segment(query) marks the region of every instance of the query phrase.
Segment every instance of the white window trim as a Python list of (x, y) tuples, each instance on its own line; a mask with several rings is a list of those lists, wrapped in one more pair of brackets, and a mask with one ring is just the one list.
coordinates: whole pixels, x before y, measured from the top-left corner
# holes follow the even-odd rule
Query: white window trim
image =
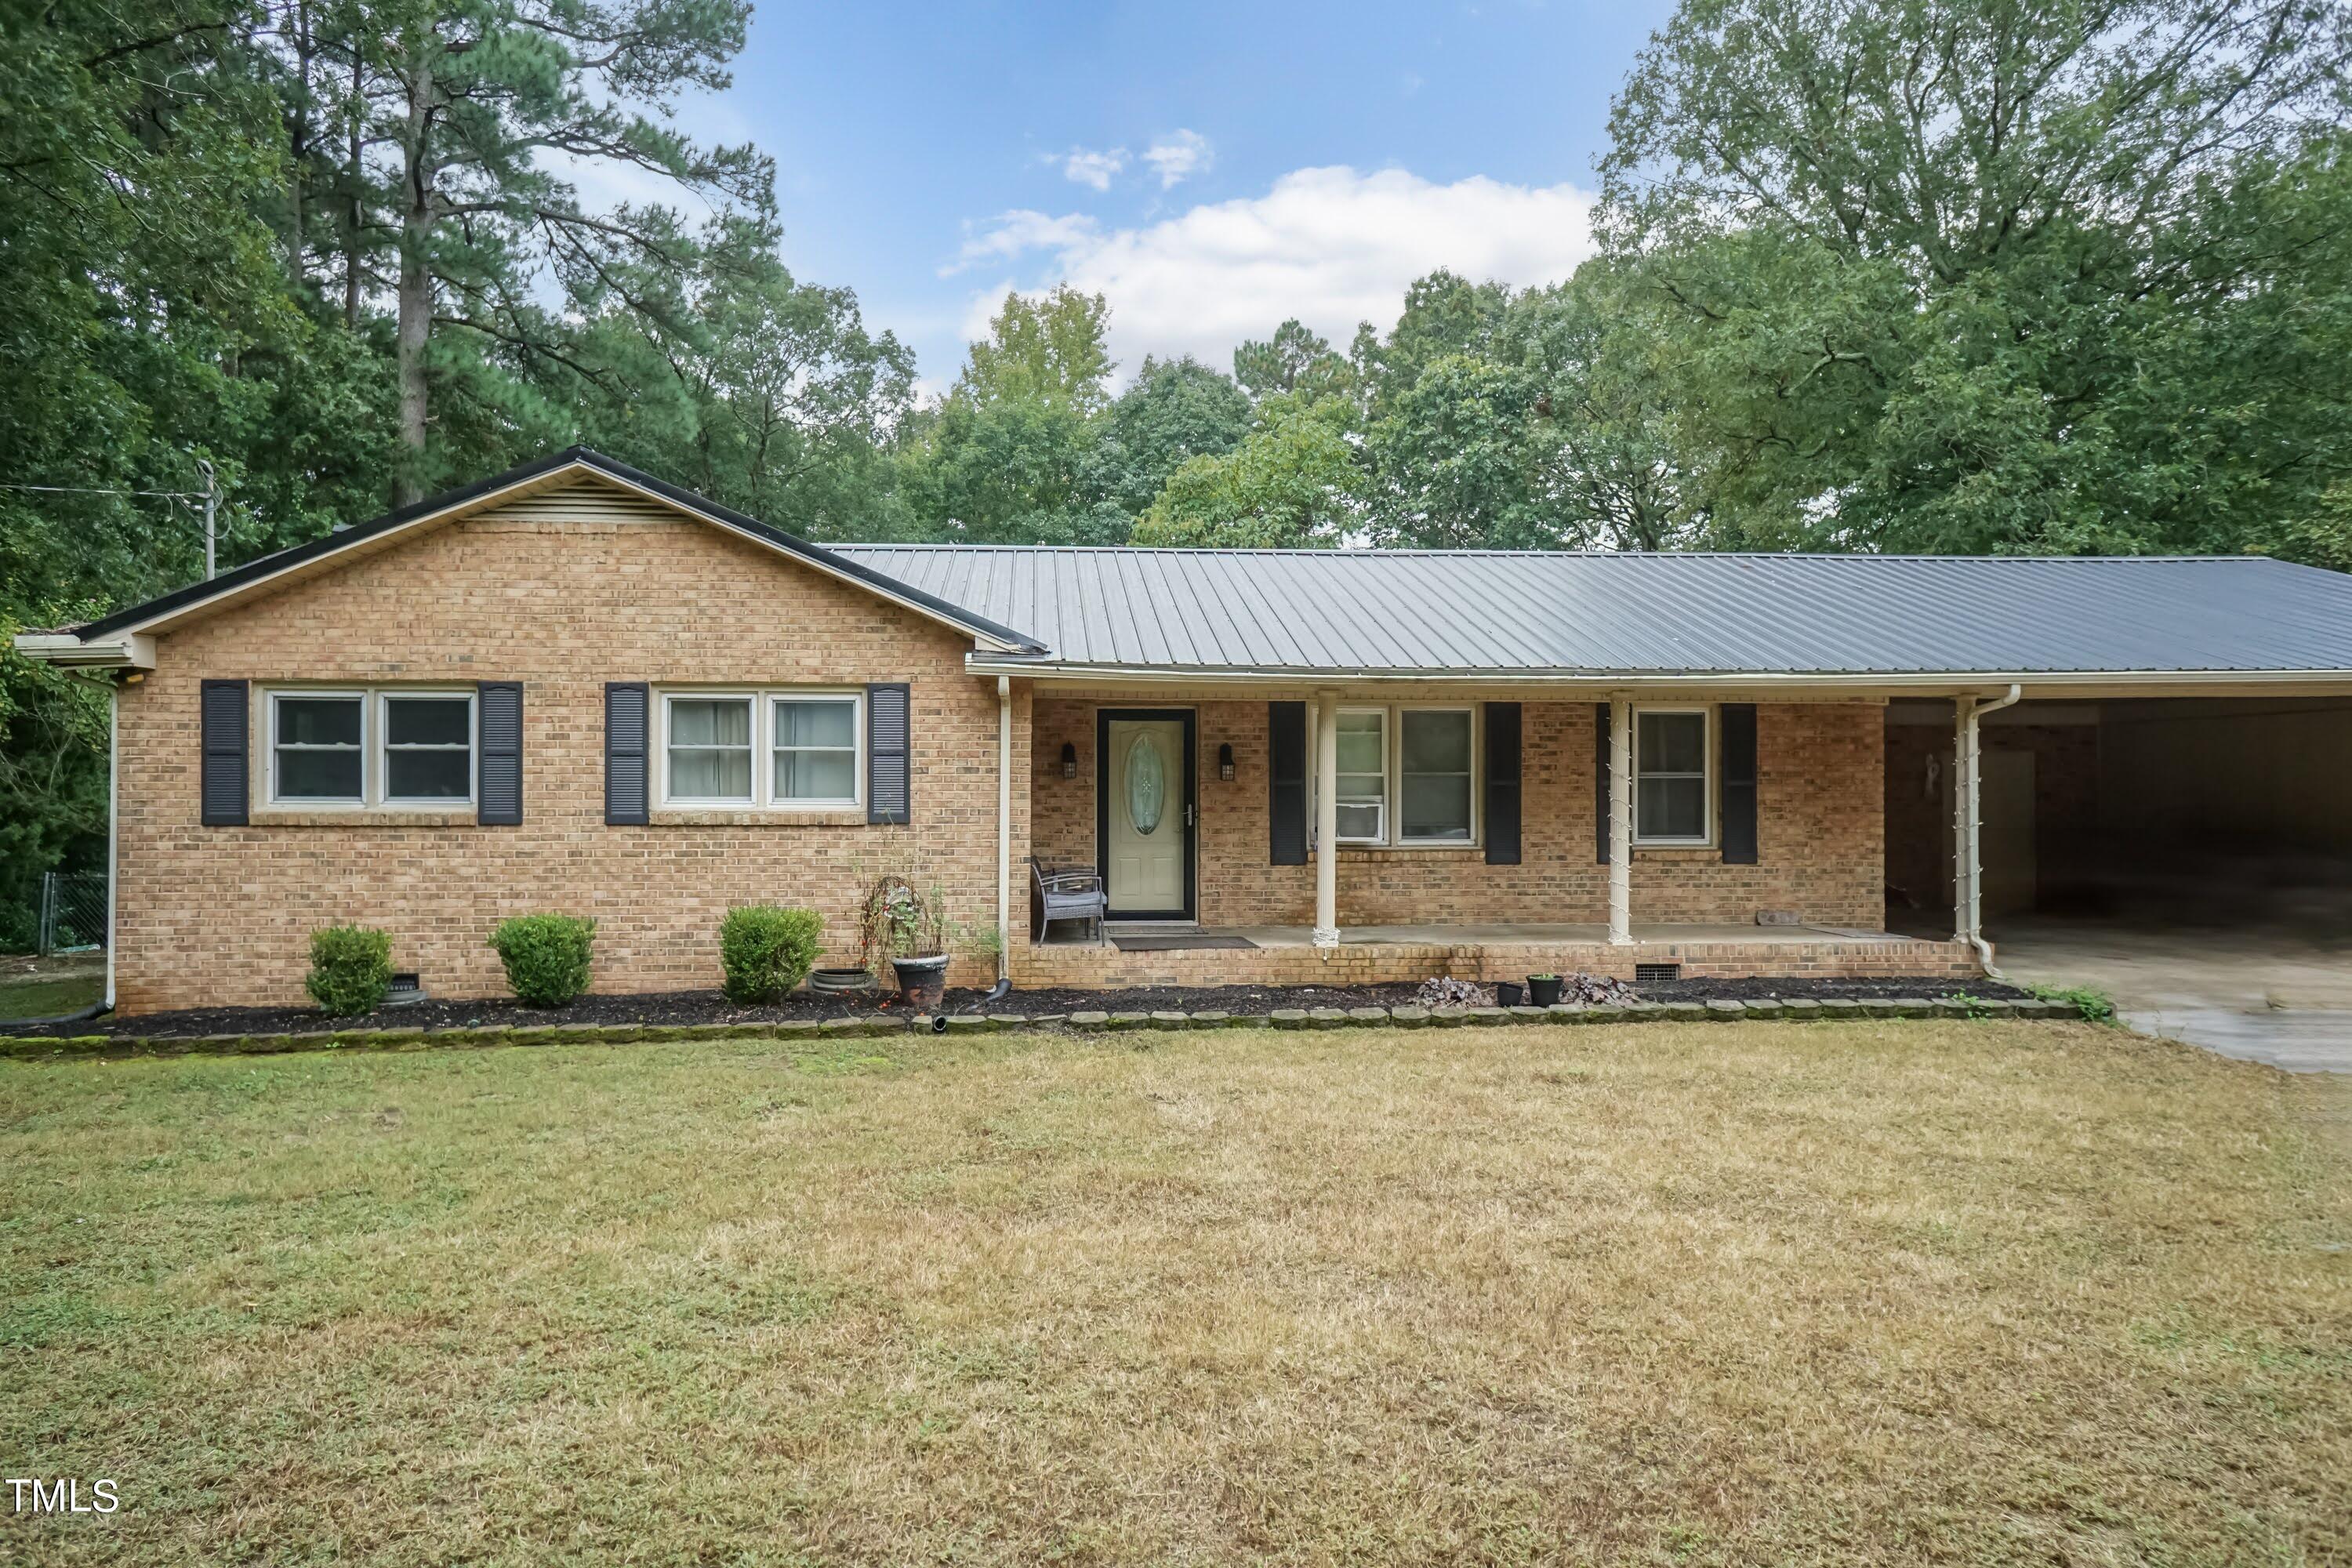
[[(1707, 848), (1716, 845), (1717, 824), (1717, 782), (1715, 706), (1707, 704), (1634, 705), (1631, 713), (1633, 769), (1631, 806), (1634, 831), (1632, 842), (1635, 847)], [(1701, 717), (1703, 740), (1702, 792), (1705, 817), (1704, 831), (1698, 837), (1646, 835), (1640, 832), (1640, 786), (1643, 775), (1640, 759), (1640, 726), (1644, 714), (1690, 714)], [(1659, 774), (1663, 777), (1689, 777), (1687, 773)]]
[(1344, 705), (1337, 710), (1337, 718), (1343, 719), (1351, 714), (1376, 714), (1381, 719), (1381, 793), (1377, 803), (1357, 802), (1353, 805), (1377, 804), (1380, 827), (1370, 836), (1335, 834), (1336, 842), (1342, 845), (1382, 845), (1388, 843), (1393, 817), (1394, 800), (1397, 791), (1393, 745), (1395, 726), (1389, 708), (1381, 705)]
[[(1480, 710), (1475, 704), (1423, 702), (1397, 705), (1391, 773), (1391, 790), (1395, 802), (1393, 816), (1398, 830), (1394, 841), (1399, 847), (1463, 848), (1479, 844), (1482, 773)], [(1402, 763), (1403, 715), (1407, 712), (1459, 712), (1468, 715), (1468, 832), (1465, 837), (1407, 837), (1402, 831), (1402, 798), (1404, 773)]]
[[(373, 689), (363, 728), (364, 751), (369, 762), (372, 787), (382, 797), (374, 803), (394, 810), (471, 810), (479, 795), (479, 721), (476, 710), (477, 693), (472, 689), (379, 688)], [(389, 706), (394, 700), (415, 698), (457, 699), (463, 697), (467, 706), (466, 741), (463, 747), (467, 758), (467, 786), (465, 797), (399, 797), (390, 795), (390, 754), (395, 749), (390, 740)], [(406, 751), (456, 751), (456, 746), (404, 745), (396, 749)]]
[[(454, 815), (476, 810), (479, 788), (479, 733), (477, 690), (470, 687), (433, 686), (329, 686), (268, 685), (258, 688), (261, 697), (260, 740), (264, 755), (265, 786), (262, 796), (270, 809), (303, 812), (446, 812)], [(465, 700), (467, 710), (468, 790), (465, 797), (396, 799), (384, 794), (387, 776), (384, 704), (388, 699), (411, 697)], [(362, 794), (357, 799), (282, 795), (279, 789), (278, 700), (288, 699), (340, 699), (361, 703)]]
[[(659, 754), (660, 808), (688, 811), (751, 811), (785, 815), (838, 812), (864, 808), (867, 788), (867, 732), (865, 690), (857, 688), (773, 686), (705, 688), (681, 686), (656, 688), (655, 743)], [(680, 796), (671, 788), (671, 708), (676, 700), (748, 700), (751, 706), (750, 742), (751, 773), (750, 798)], [(778, 799), (774, 797), (775, 708), (780, 700), (833, 700), (845, 702), (852, 708), (853, 795), (843, 799)]]
[[(1467, 850), (1482, 847), (1484, 771), (1482, 704), (1475, 702), (1418, 701), (1384, 704), (1341, 704), (1338, 713), (1380, 712), (1383, 715), (1384, 788), (1380, 837), (1338, 837), (1339, 846), (1355, 847)], [(1462, 712), (1470, 718), (1470, 833), (1467, 838), (1403, 837), (1400, 831), (1402, 781), (1402, 715), (1416, 711)], [(1322, 782), (1318, 769), (1318, 749), (1312, 742), (1313, 709), (1308, 705), (1309, 830), (1311, 837)]]

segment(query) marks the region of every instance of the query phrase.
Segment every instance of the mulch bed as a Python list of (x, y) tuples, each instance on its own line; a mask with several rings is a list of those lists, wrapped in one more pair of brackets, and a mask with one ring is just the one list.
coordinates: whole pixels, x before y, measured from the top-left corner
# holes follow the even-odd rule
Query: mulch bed
[[(116, 1035), (152, 1038), (301, 1034), (333, 1029), (421, 1029), (556, 1026), (752, 1024), (906, 1015), (896, 994), (881, 991), (821, 997), (800, 994), (772, 1006), (740, 1007), (714, 991), (589, 996), (558, 1009), (530, 1008), (511, 1000), (428, 1001), (354, 1018), (332, 1019), (311, 1008), (214, 1008), (42, 1025), (0, 1025), (0, 1033), (34, 1038)], [(1413, 1002), (1417, 985), (1398, 984), (1349, 988), (1285, 986), (1156, 987), (1110, 991), (1059, 989), (1017, 991), (988, 1010), (1033, 1016), (1084, 1012), (1223, 1011), (1237, 1015), (1265, 1015), (1276, 1009), (1400, 1005)], [(1941, 997), (1960, 990), (1981, 998), (2022, 998), (2027, 993), (1995, 982), (1892, 978), (1830, 980), (1759, 978), (1681, 981), (1643, 986), (1640, 997), (1659, 1002), (1844, 997)], [(950, 990), (941, 1010), (950, 1014), (981, 1011), (984, 991)]]

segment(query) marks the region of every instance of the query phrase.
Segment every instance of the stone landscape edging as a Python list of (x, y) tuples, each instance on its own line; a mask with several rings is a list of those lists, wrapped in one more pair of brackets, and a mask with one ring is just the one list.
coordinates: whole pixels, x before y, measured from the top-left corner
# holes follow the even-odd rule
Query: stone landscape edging
[(2079, 1009), (2061, 1001), (1919, 998), (1785, 999), (1440, 1009), (1421, 1006), (1280, 1009), (1263, 1015), (1233, 1015), (1223, 1010), (1135, 1012), (1081, 1011), (1038, 1016), (1001, 1013), (882, 1018), (868, 1015), (823, 1020), (689, 1025), (563, 1025), (434, 1028), (375, 1028), (176, 1037), (104, 1035), (52, 1037), (0, 1036), (0, 1058), (21, 1059), (270, 1054), (315, 1050), (386, 1051), (515, 1045), (630, 1044), (783, 1038), (846, 1039), (940, 1033), (958, 1035), (1044, 1029), (1085, 1032), (1168, 1031), (1224, 1027), (1291, 1029), (1622, 1024), (1651, 1022), (1832, 1021), (1937, 1018), (2080, 1020)]

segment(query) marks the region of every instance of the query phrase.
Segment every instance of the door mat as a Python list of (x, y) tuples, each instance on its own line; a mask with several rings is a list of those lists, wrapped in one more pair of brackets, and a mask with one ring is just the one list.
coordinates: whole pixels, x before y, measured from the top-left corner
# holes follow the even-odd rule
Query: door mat
[(1163, 935), (1117, 935), (1110, 939), (1118, 951), (1130, 952), (1201, 950), (1255, 950), (1258, 944), (1240, 936), (1203, 933), (1171, 933)]

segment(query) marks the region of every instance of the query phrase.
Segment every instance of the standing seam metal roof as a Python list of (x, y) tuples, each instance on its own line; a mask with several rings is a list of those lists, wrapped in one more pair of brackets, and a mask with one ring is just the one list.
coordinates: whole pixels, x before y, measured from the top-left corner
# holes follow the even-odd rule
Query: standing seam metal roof
[(839, 544), (833, 553), (1044, 643), (1040, 662), (1177, 669), (1751, 674), (2352, 670), (2352, 576), (2254, 557), (1980, 557), (1376, 551), (1204, 551), (1001, 546)]

